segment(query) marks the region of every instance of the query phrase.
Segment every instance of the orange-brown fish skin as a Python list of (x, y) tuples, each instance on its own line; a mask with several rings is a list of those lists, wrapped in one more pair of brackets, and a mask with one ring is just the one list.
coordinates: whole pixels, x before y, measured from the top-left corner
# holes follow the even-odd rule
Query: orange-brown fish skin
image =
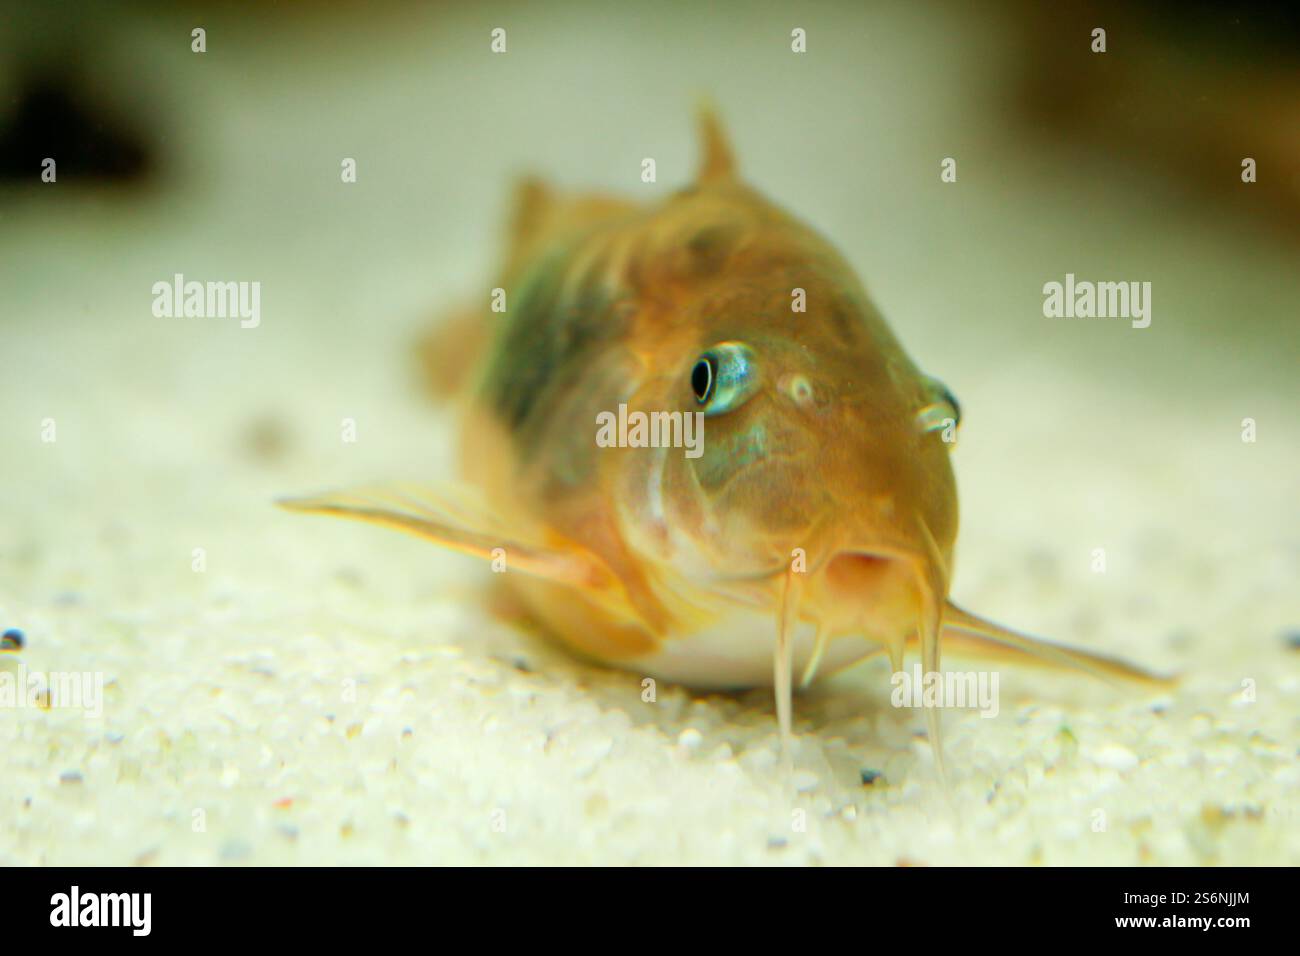
[[(1151, 685), (1169, 681), (1113, 658), (1044, 642), (983, 619), (947, 601), (957, 523), (956, 489), (948, 455), (960, 414), (952, 394), (910, 362), (847, 264), (823, 238), (740, 181), (717, 122), (703, 115), (704, 159), (696, 184), (648, 207), (602, 196), (563, 198), (531, 179), (521, 187), (499, 286), (509, 295), (506, 314), (466, 309), (424, 344), (425, 368), (444, 374), (435, 391), (457, 389), (463, 414), (463, 482), (373, 486), (281, 501), (286, 508), (376, 522), (491, 561), (533, 616), (573, 647), (604, 661), (697, 686), (736, 687), (774, 683), (783, 737), (789, 734), (793, 674), (807, 681), (883, 648), (898, 670), (906, 643), (916, 641), (927, 673), (939, 670), (939, 638), (969, 654), (1031, 656), (1043, 663)], [(674, 417), (683, 447), (608, 447), (596, 427), (616, 411)], [(686, 427), (703, 418), (703, 443)], [(929, 710), (930, 732), (937, 741), (937, 710)]]
[[(641, 660), (665, 643), (725, 625), (734, 604), (770, 608), (797, 548), (806, 556), (809, 586), (802, 616), (848, 634), (871, 626), (875, 642), (899, 642), (915, 629), (921, 602), (919, 574), (946, 593), (957, 522), (956, 495), (947, 442), (917, 427), (916, 413), (934, 400), (933, 383), (917, 370), (872, 305), (850, 267), (824, 239), (731, 175), (720, 174), (647, 209), (605, 199), (564, 204), (526, 189), (503, 282), (510, 306), (470, 394), (462, 452), (467, 476), (506, 512), (542, 518), (557, 534), (596, 552), (623, 582), (638, 622), (614, 620), (579, 594), (543, 581), (514, 579), (532, 610), (571, 644), (604, 659)], [(625, 404), (631, 409), (698, 412), (689, 377), (697, 357), (716, 342), (743, 342), (753, 350), (762, 388), (736, 410), (706, 418), (702, 457), (686, 458), (681, 449), (601, 448), (594, 442), (596, 415)], [(771, 660), (769, 633), (753, 634), (754, 654)], [(792, 310), (795, 289), (802, 289), (807, 311)]]

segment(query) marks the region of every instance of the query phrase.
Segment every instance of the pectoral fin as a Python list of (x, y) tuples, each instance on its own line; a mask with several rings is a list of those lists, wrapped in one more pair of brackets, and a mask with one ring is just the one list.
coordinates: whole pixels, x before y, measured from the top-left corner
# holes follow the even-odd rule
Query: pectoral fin
[(277, 504), (289, 510), (332, 515), (370, 522), (414, 534), (456, 551), (487, 559), (505, 559), (506, 569), (578, 589), (622, 616), (633, 617), (621, 582), (598, 555), (548, 529), (502, 518), (488, 507), (473, 488), (453, 483), (429, 484), (400, 483), (360, 488), (313, 497), (278, 499)]
[(975, 656), (1014, 659), (1034, 658), (1039, 663), (1054, 667), (1079, 670), (1108, 681), (1123, 680), (1152, 685), (1172, 686), (1176, 678), (1158, 675), (1117, 658), (1060, 645), (1012, 631), (960, 608), (950, 601), (946, 605), (943, 616), (943, 638), (946, 651), (971, 654)]

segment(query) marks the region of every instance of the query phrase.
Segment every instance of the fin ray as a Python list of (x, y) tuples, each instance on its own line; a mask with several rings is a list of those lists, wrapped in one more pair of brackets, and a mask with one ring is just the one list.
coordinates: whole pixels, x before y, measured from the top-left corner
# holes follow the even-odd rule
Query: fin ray
[(1172, 686), (1176, 678), (1157, 674), (1117, 658), (1102, 654), (1065, 646), (1010, 630), (965, 610), (948, 601), (943, 618), (944, 635), (950, 649), (971, 651), (975, 653), (1012, 658), (1028, 656), (1050, 666), (1078, 670), (1107, 681), (1123, 680), (1152, 685)]
[(369, 522), (419, 536), (461, 553), (491, 559), (496, 549), (503, 549), (508, 569), (579, 589), (626, 617), (635, 617), (619, 579), (596, 554), (542, 527), (510, 522), (491, 511), (474, 488), (454, 483), (432, 484), (396, 483), (363, 487), (311, 497), (278, 499), (276, 503), (287, 510), (331, 515)]

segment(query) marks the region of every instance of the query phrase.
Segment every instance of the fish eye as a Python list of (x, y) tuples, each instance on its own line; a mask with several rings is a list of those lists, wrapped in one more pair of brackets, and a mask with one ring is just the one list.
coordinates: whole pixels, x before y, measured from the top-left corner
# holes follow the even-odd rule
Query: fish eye
[(757, 390), (759, 379), (752, 351), (744, 344), (737, 342), (722, 342), (710, 348), (700, 355), (691, 371), (691, 387), (698, 405), (704, 406), (704, 415), (724, 413), (740, 406)]
[(917, 423), (923, 432), (940, 431), (948, 429), (949, 425), (955, 428), (961, 424), (961, 409), (956, 397), (940, 380), (928, 378), (930, 402), (917, 413)]
[(950, 407), (955, 424), (959, 426), (962, 418), (961, 407), (955, 395), (945, 386), (941, 386), (940, 396), (942, 401)]
[(698, 360), (692, 372), (691, 381), (693, 391), (697, 401), (701, 404), (706, 403), (711, 396), (716, 375), (716, 363), (714, 357), (706, 355)]

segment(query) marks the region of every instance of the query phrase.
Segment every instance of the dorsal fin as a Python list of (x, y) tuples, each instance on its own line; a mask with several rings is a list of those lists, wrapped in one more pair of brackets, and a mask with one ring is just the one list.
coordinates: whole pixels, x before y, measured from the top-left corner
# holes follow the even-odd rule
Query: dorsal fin
[(711, 102), (702, 99), (697, 109), (697, 121), (699, 130), (701, 154), (700, 164), (696, 179), (698, 183), (716, 182), (735, 178), (736, 172), (734, 156), (726, 133)]

